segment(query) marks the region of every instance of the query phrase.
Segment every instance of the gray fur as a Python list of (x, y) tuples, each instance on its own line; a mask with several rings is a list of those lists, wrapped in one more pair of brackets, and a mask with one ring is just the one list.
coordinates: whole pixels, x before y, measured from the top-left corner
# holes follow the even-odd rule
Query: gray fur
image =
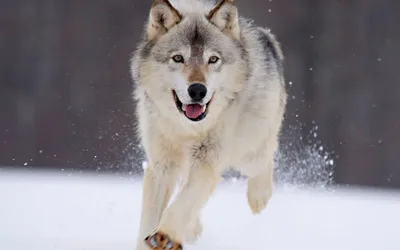
[[(201, 57), (205, 47), (207, 47), (223, 55), (222, 59), (224, 64), (231, 64), (237, 59), (245, 61), (245, 67), (250, 67), (249, 63), (247, 59), (249, 53), (247, 41), (256, 37), (259, 41), (256, 48), (252, 47), (252, 49), (256, 49), (261, 52), (261, 57), (268, 65), (265, 69), (269, 71), (268, 67), (279, 70), (279, 74), (283, 75), (283, 56), (279, 44), (271, 33), (265, 29), (255, 25), (252, 21), (244, 18), (240, 18), (241, 40), (239, 41), (228, 39), (224, 36), (221, 40), (221, 34), (215, 35), (216, 31), (210, 27), (209, 23), (205, 22), (202, 17), (197, 17), (189, 22), (181, 22), (169, 32), (172, 34), (167, 34), (165, 38), (158, 41), (151, 40), (147, 41), (145, 37), (143, 39), (135, 53), (137, 56), (136, 60), (156, 60), (157, 62), (166, 64), (170, 58), (170, 53), (178, 49), (186, 46), (192, 49), (191, 60), (202, 61)], [(227, 43), (238, 51), (240, 51), (240, 57), (232, 55), (231, 50), (225, 49)], [(138, 69), (133, 68), (132, 72), (138, 72)], [(251, 75), (251, 68), (249, 73)]]
[[(135, 94), (139, 124), (138, 131), (150, 165), (145, 172), (143, 207), (138, 246), (136, 250), (145, 250), (142, 240), (155, 230), (166, 234), (180, 244), (190, 236), (186, 234), (198, 235), (203, 230), (198, 216), (200, 211), (218, 183), (220, 173), (228, 167), (232, 166), (249, 177), (247, 194), (248, 202), (253, 213), (259, 213), (264, 209), (272, 193), (274, 164), (273, 157), (279, 143), (279, 135), (286, 107), (287, 98), (283, 72), (283, 54), (276, 39), (267, 29), (259, 27), (250, 20), (239, 17), (234, 0), (223, 0), (217, 5), (202, 0), (175, 0), (170, 3), (165, 0), (156, 0), (146, 25), (146, 32), (131, 61), (131, 70), (133, 79), (136, 85)], [(194, 104), (187, 89), (195, 81), (199, 81), (207, 90), (204, 99)], [(180, 194), (168, 208), (165, 207), (169, 200), (178, 174), (184, 178), (184, 184)], [(201, 120), (189, 119), (183, 107), (201, 107)], [(210, 63), (210, 57), (219, 58), (216, 62)], [(176, 55), (182, 56), (183, 60), (174, 60)], [(192, 224), (192, 228), (187, 228), (188, 222)]]

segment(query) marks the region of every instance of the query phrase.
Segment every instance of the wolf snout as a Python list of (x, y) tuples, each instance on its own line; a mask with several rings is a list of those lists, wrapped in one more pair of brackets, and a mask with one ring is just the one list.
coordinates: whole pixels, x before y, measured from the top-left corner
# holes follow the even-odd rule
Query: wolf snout
[(207, 87), (200, 83), (194, 83), (190, 85), (188, 89), (188, 93), (192, 100), (196, 102), (199, 102), (203, 100), (207, 93)]

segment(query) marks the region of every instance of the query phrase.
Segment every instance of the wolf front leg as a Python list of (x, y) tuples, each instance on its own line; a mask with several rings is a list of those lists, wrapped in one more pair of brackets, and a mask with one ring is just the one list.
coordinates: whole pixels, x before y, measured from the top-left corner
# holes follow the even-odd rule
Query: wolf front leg
[(157, 228), (162, 214), (168, 203), (175, 188), (177, 176), (176, 169), (172, 168), (166, 168), (162, 166), (150, 165), (144, 172), (143, 190), (141, 218), (136, 250), (145, 250), (149, 249), (143, 240)]
[[(177, 249), (181, 248), (181, 243), (185, 240), (186, 232), (190, 223), (195, 223), (203, 207), (207, 202), (219, 181), (220, 177), (220, 172), (208, 165), (198, 165), (192, 167), (189, 172), (188, 177), (180, 192), (177, 196), (175, 200), (164, 212), (157, 230), (153, 235), (150, 235), (147, 241), (150, 247), (156, 250), (167, 249)], [(159, 241), (161, 235), (162, 239), (166, 239), (168, 243), (164, 243)]]

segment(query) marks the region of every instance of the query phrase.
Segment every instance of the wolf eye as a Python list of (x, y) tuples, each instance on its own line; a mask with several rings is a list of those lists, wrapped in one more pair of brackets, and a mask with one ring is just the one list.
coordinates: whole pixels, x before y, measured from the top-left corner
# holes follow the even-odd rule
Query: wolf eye
[(184, 61), (183, 56), (181, 55), (174, 55), (172, 58), (175, 63), (183, 63)]
[(214, 63), (218, 62), (219, 58), (216, 56), (211, 56), (209, 59), (208, 63), (210, 64), (214, 64)]

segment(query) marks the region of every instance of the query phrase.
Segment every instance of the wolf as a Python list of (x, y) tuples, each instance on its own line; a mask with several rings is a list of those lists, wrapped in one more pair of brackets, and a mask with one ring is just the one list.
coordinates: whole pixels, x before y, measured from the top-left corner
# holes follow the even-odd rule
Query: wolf
[[(279, 145), (279, 136), (285, 112), (287, 98), (283, 68), (283, 54), (279, 43), (269, 29), (256, 26), (252, 20), (239, 16), (235, 0), (222, 0), (216, 3), (202, 0), (155, 0), (150, 9), (141, 40), (132, 57), (130, 66), (134, 84), (134, 97), (138, 122), (137, 130), (149, 165), (144, 171), (142, 207), (136, 250), (182, 249), (183, 244), (197, 239), (202, 231), (200, 213), (217, 186), (222, 172), (228, 168), (234, 168), (247, 177), (247, 199), (252, 212), (257, 214), (264, 210), (272, 194), (273, 186), (274, 155)], [(179, 178), (181, 186), (174, 199), (170, 201)]]

